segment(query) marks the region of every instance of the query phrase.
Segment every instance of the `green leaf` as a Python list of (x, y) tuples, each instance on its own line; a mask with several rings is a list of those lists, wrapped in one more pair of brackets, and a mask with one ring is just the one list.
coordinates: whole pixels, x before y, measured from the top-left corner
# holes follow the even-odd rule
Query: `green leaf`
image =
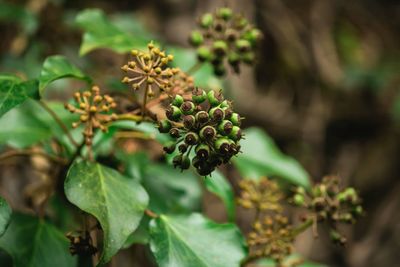
[(6, 201), (1, 197), (0, 198), (0, 237), (3, 235), (7, 228), (10, 220), (11, 218), (12, 211), (10, 207)]
[(282, 153), (271, 138), (262, 130), (258, 128), (250, 128), (244, 131), (245, 135), (245, 139), (241, 141), (242, 154), (232, 160), (243, 177), (247, 179), (259, 179), (264, 176), (276, 176), (296, 185), (302, 186), (306, 188), (310, 188), (310, 182), (308, 173), (303, 168), (296, 160)]
[[(133, 49), (144, 49), (150, 40), (144, 38), (140, 35), (130, 35), (111, 23), (102, 11), (98, 9), (86, 9), (78, 14), (76, 20), (77, 25), (84, 31), (83, 40), (80, 49), (80, 55), (84, 55), (95, 49), (102, 48), (107, 48), (119, 53), (126, 53)], [(136, 34), (134, 31), (132, 34)]]
[(18, 77), (13, 75), (1, 74), (0, 77), (0, 117), (6, 113), (13, 108), (19, 105), (29, 98), (31, 97), (33, 98), (37, 96), (38, 88), (36, 80), (27, 81), (23, 81)]
[[(283, 261), (283, 266), (291, 266), (293, 262), (304, 262), (300, 264), (295, 266), (302, 267), (327, 267), (327, 265), (313, 262), (309, 261), (304, 261), (301, 255), (297, 254), (293, 254), (289, 256)], [(259, 259), (255, 264), (255, 267), (276, 267), (277, 265), (275, 261), (271, 259), (265, 258), (261, 258), (263, 259)]]
[(198, 178), (195, 174), (189, 171), (182, 172), (169, 165), (163, 164), (157, 164), (153, 163), (148, 169), (147, 167), (146, 175), (142, 182), (150, 197), (150, 209), (159, 213), (167, 212), (172, 213), (178, 213), (199, 210), (201, 205), (201, 199), (202, 193)]
[(218, 224), (204, 217), (200, 214), (192, 214), (188, 216), (168, 216), (162, 215), (157, 218), (152, 220), (150, 224), (150, 248), (154, 255), (159, 266), (164, 267), (173, 267), (177, 266), (194, 267), (231, 267), (240, 266), (240, 261), (245, 257), (246, 253), (244, 240), (238, 228), (233, 224)]
[(60, 79), (67, 78), (74, 78), (84, 80), (90, 83), (91, 79), (87, 76), (79, 69), (68, 61), (64, 56), (59, 55), (55, 55), (47, 58), (44, 62), (39, 79), (39, 89), (40, 95), (43, 95), (45, 88), (52, 82)]
[(129, 235), (133, 233), (138, 226), (146, 208), (148, 203), (148, 196), (146, 192), (137, 182), (132, 179), (126, 178), (116, 171), (107, 167), (98, 164), (86, 162), (74, 163), (68, 172), (64, 187), (66, 195), (69, 201), (84, 211), (96, 217), (100, 223), (104, 233), (103, 252), (100, 260), (100, 264), (108, 262), (123, 246)]
[(13, 214), (10, 225), (5, 233), (0, 239), (0, 247), (13, 257), (14, 267), (55, 267), (69, 267), (76, 266), (77, 262), (77, 258), (70, 255), (68, 248), (69, 243), (66, 237), (52, 225), (41, 219), (26, 215), (20, 214)]
[(227, 211), (229, 221), (233, 222), (235, 217), (235, 204), (234, 193), (231, 185), (223, 174), (217, 170), (213, 172), (211, 177), (206, 177), (205, 180), (205, 184), (207, 189), (211, 192), (217, 195), (223, 202)]

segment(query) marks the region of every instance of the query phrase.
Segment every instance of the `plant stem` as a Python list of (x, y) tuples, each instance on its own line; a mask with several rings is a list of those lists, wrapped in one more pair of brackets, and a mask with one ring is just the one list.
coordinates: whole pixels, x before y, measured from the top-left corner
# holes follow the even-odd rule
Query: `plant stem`
[(188, 75), (192, 75), (197, 72), (200, 68), (202, 66), (203, 62), (197, 61), (193, 66), (186, 71), (186, 72)]
[(157, 218), (158, 216), (159, 215), (154, 212), (148, 209), (146, 209), (145, 212), (146, 215), (152, 218)]
[(129, 120), (137, 122), (139, 122), (143, 121), (144, 118), (143, 117), (139, 115), (129, 114), (119, 114), (121, 115), (117, 115), (117, 120)]
[(0, 155), (0, 160), (4, 160), (9, 158), (21, 156), (30, 156), (37, 155), (45, 157), (57, 163), (63, 164), (63, 165), (67, 164), (67, 160), (61, 157), (53, 155), (48, 154), (42, 151), (24, 150), (21, 151), (17, 150), (11, 150), (13, 151), (8, 151)]
[(314, 221), (312, 218), (309, 218), (301, 224), (292, 230), (292, 236), (295, 237), (306, 230), (311, 226), (313, 225)]
[(49, 113), (61, 128), (67, 136), (70, 141), (74, 146), (78, 147), (78, 143), (73, 139), (67, 127), (66, 126), (58, 116), (44, 101), (40, 100), (39, 99), (39, 104)]

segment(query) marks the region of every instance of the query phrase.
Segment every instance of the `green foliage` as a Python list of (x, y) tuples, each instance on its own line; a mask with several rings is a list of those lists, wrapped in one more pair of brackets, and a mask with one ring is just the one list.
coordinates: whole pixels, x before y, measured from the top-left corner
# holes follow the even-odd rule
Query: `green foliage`
[(28, 266), (35, 267), (52, 267), (56, 266), (63, 267), (69, 267), (76, 266), (77, 258), (72, 257), (68, 250), (68, 240), (61, 232), (52, 225), (46, 222), (42, 219), (17, 213), (12, 215), (11, 222), (6, 232), (0, 239), (0, 247), (13, 257), (14, 267), (24, 267)]
[(149, 41), (150, 40), (142, 39), (141, 35), (135, 36), (125, 32), (110, 22), (101, 10), (97, 9), (88, 9), (79, 13), (76, 19), (76, 22), (79, 27), (85, 31), (80, 49), (80, 55), (84, 55), (98, 48), (105, 48), (110, 49), (118, 53), (123, 53), (128, 52), (135, 47), (144, 49)]
[(69, 201), (81, 209), (96, 217), (99, 221), (102, 227), (104, 234), (104, 238), (103, 253), (101, 257), (100, 263), (108, 262), (111, 258), (121, 248), (128, 237), (138, 226), (148, 202), (148, 196), (146, 192), (138, 183), (131, 179), (124, 177), (116, 171), (107, 167), (97, 164), (86, 162), (81, 162), (73, 164), (68, 173), (65, 182), (65, 192)]
[(23, 81), (19, 78), (14, 75), (1, 74), (0, 77), (0, 117), (6, 113), (13, 108), (19, 105), (29, 98), (36, 98), (38, 93), (38, 88), (37, 81), (33, 80), (29, 81)]
[(25, 33), (26, 32), (27, 34), (31, 34), (35, 32), (37, 28), (38, 24), (38, 20), (36, 16), (30, 11), (29, 10), (17, 5), (11, 4), (4, 1), (0, 1), (0, 21), (6, 21), (18, 23)]
[(84, 80), (89, 83), (92, 81), (89, 77), (82, 73), (82, 71), (72, 64), (63, 56), (57, 55), (46, 58), (44, 62), (40, 75), (39, 80), (39, 91), (42, 96), (45, 88), (52, 82), (60, 79), (67, 78), (74, 78)]
[(3, 235), (7, 228), (11, 217), (12, 211), (10, 207), (6, 201), (1, 197), (0, 198), (0, 237)]
[(161, 267), (174, 266), (197, 267), (231, 267), (240, 266), (240, 261), (245, 257), (246, 253), (244, 240), (238, 228), (233, 224), (218, 224), (213, 222), (199, 214), (193, 214), (186, 216), (170, 216), (162, 215), (158, 218), (153, 219), (150, 224), (150, 245), (157, 262)]
[(208, 177), (204, 178), (206, 187), (209, 191), (217, 195), (223, 202), (225, 206), (228, 216), (229, 221), (233, 222), (235, 217), (235, 204), (234, 193), (232, 187), (229, 182), (226, 178), (221, 172), (217, 171), (215, 171), (212, 175), (212, 177)]
[(309, 176), (307, 173), (297, 161), (290, 157), (283, 154), (269, 136), (259, 128), (250, 128), (244, 131), (246, 139), (241, 142), (243, 154), (234, 159), (234, 163), (243, 177), (250, 179), (258, 179), (263, 176), (276, 176), (296, 185), (302, 186), (306, 188), (310, 188), (310, 183)]

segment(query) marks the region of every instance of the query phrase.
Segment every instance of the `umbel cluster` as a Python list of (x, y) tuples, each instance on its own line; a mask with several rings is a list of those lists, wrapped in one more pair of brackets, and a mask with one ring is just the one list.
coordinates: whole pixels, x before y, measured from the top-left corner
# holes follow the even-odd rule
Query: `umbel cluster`
[(183, 170), (189, 168), (192, 164), (200, 175), (206, 176), (212, 173), (218, 165), (229, 162), (230, 158), (239, 153), (240, 149), (239, 141), (242, 137), (242, 133), (240, 128), (241, 120), (240, 116), (232, 110), (232, 105), (229, 101), (225, 100), (221, 92), (212, 90), (207, 93), (198, 87), (192, 90), (191, 99), (186, 99), (181, 95), (176, 95), (166, 110), (167, 119), (159, 121), (159, 131), (162, 133), (168, 133), (175, 140), (165, 146), (164, 150), (171, 155), (178, 148), (178, 153), (173, 159), (173, 165)]

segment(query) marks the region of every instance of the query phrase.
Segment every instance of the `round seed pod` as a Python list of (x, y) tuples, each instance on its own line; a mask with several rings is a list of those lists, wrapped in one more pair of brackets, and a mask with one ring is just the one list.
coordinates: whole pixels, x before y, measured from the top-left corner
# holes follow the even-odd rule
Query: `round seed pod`
[(163, 150), (168, 154), (170, 154), (174, 152), (176, 147), (176, 146), (175, 142), (170, 142), (165, 146), (164, 145)]
[(204, 42), (204, 39), (202, 33), (199, 31), (192, 31), (191, 35), (190, 36), (189, 41), (192, 45), (196, 47), (200, 45)]
[(213, 23), (214, 19), (212, 14), (211, 13), (207, 13), (203, 15), (200, 19), (200, 26), (204, 28), (209, 28)]
[(209, 121), (209, 114), (207, 112), (203, 111), (198, 111), (200, 112), (196, 113), (195, 117), (197, 122), (200, 122), (198, 123), (203, 124)]
[(241, 139), (242, 137), (242, 133), (240, 127), (236, 126), (233, 126), (231, 133), (229, 135), (229, 139), (230, 137), (233, 141), (237, 141)]
[(224, 111), (220, 108), (218, 107), (214, 107), (216, 108), (212, 108), (209, 112), (209, 115), (212, 120), (216, 122), (219, 122), (223, 120), (225, 116), (225, 115)]
[(216, 106), (220, 105), (223, 100), (223, 96), (221, 92), (217, 92), (213, 90), (212, 90), (208, 92), (207, 95), (208, 100), (211, 106)]
[(180, 107), (183, 104), (184, 100), (182, 96), (180, 95), (175, 95), (175, 96), (172, 102), (172, 105), (176, 107)]
[(204, 46), (202, 46), (197, 49), (197, 56), (200, 62), (201, 60), (202, 62), (211, 60), (212, 56), (212, 54), (209, 48)]
[(171, 128), (171, 130), (169, 132), (170, 136), (174, 138), (178, 138), (180, 137), (180, 133), (178, 128)]
[(203, 103), (207, 98), (207, 95), (205, 91), (199, 88), (195, 88), (192, 92), (192, 99), (194, 103), (199, 104)]
[(180, 107), (180, 111), (181, 110), (183, 114), (188, 115), (192, 114), (195, 109), (195, 106), (193, 102), (189, 101), (185, 101)]
[(197, 134), (193, 132), (190, 132), (185, 135), (185, 139), (184, 140), (187, 145), (192, 146), (190, 145), (195, 145), (199, 142), (199, 138), (198, 134)]
[(239, 114), (237, 113), (232, 113), (229, 119), (230, 119), (230, 120), (233, 124), (235, 126), (240, 126), (241, 124), (241, 118)]
[(198, 158), (199, 157), (201, 159), (205, 159), (209, 156), (210, 152), (210, 149), (208, 145), (206, 144), (200, 144), (196, 147), (195, 151)]
[(212, 48), (214, 52), (217, 56), (224, 56), (226, 53), (228, 49), (228, 47), (225, 41), (219, 40), (218, 40), (214, 42)]
[(158, 129), (160, 133), (168, 133), (170, 130), (172, 126), (170, 121), (165, 119), (166, 120), (160, 120), (158, 123)]
[(183, 116), (183, 124), (185, 128), (189, 130), (193, 128), (196, 122), (196, 120), (194, 116), (192, 115), (187, 115)]
[(216, 131), (214, 127), (210, 126), (204, 126), (200, 131), (200, 137), (204, 140), (213, 140), (216, 135)]
[(169, 120), (174, 121), (178, 121), (182, 114), (181, 110), (178, 107), (171, 105), (166, 109), (166, 115)]
[(218, 132), (222, 135), (229, 135), (232, 130), (234, 125), (233, 124), (231, 121), (227, 120), (223, 120), (218, 126)]

